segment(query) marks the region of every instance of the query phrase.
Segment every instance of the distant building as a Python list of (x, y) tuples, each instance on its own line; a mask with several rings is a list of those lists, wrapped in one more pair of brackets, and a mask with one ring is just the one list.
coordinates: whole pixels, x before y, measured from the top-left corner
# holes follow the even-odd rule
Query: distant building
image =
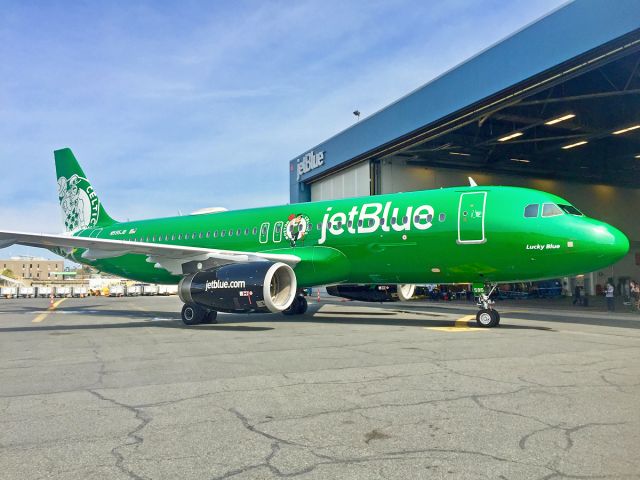
[(0, 259), (0, 273), (5, 270), (10, 270), (17, 279), (40, 280), (54, 280), (59, 278), (55, 273), (64, 271), (64, 260), (47, 260), (43, 258), (33, 257), (14, 257), (6, 260)]

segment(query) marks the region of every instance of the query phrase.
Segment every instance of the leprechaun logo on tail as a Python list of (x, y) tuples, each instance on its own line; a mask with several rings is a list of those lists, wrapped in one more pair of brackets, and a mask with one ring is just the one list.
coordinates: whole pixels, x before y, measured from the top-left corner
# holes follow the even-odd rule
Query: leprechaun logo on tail
[(66, 231), (72, 232), (82, 229), (109, 225), (116, 223), (105, 211), (95, 191), (85, 175), (70, 149), (62, 149), (54, 152), (58, 179), (58, 196), (62, 212), (62, 216)]
[(62, 210), (64, 223), (66, 231), (73, 231), (84, 228), (95, 226), (98, 220), (100, 202), (87, 179), (74, 174), (71, 178), (60, 177), (58, 180), (58, 192), (59, 200)]

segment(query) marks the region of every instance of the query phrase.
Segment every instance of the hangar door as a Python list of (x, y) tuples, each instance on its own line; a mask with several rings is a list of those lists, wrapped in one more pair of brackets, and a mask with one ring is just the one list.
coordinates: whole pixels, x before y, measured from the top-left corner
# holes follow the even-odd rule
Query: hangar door
[(362, 163), (341, 171), (311, 184), (311, 200), (315, 201), (337, 199), (370, 195), (370, 171), (369, 162)]

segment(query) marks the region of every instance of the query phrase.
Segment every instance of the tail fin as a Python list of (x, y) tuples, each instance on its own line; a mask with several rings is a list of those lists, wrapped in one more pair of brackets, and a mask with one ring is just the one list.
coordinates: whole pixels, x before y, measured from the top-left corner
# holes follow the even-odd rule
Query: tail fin
[(66, 231), (74, 231), (86, 228), (107, 226), (116, 223), (106, 212), (94, 190), (72, 152), (68, 147), (54, 152), (58, 184), (58, 195)]

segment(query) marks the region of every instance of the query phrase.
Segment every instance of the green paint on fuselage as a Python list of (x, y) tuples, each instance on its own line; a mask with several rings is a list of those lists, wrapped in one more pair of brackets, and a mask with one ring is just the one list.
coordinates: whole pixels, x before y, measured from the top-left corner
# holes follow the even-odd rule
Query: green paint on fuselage
[[(78, 236), (244, 251), (295, 254), (303, 259), (295, 269), (300, 287), (336, 283), (437, 283), (532, 280), (578, 274), (600, 269), (617, 261), (628, 252), (628, 239), (617, 229), (595, 219), (567, 214), (549, 217), (524, 218), (524, 208), (531, 204), (570, 204), (557, 196), (535, 190), (512, 187), (462, 187), (233, 211), (117, 223), (101, 229), (89, 229), (78, 232)], [(147, 262), (144, 255), (130, 255), (95, 261), (81, 259), (82, 250), (76, 250), (72, 258), (101, 270), (144, 282), (176, 283), (181, 279)], [(312, 228), (292, 246), (283, 231), (286, 223), (299, 213), (307, 218)], [(339, 228), (334, 220), (330, 229), (327, 223), (331, 218), (346, 220)], [(398, 223), (402, 223), (408, 216), (408, 228), (398, 231)], [(396, 224), (392, 225), (392, 214), (396, 208), (398, 213)], [(379, 224), (390, 201), (385, 224)], [(269, 224), (266, 237), (260, 234), (264, 224)], [(379, 209), (377, 225), (372, 217)]]

